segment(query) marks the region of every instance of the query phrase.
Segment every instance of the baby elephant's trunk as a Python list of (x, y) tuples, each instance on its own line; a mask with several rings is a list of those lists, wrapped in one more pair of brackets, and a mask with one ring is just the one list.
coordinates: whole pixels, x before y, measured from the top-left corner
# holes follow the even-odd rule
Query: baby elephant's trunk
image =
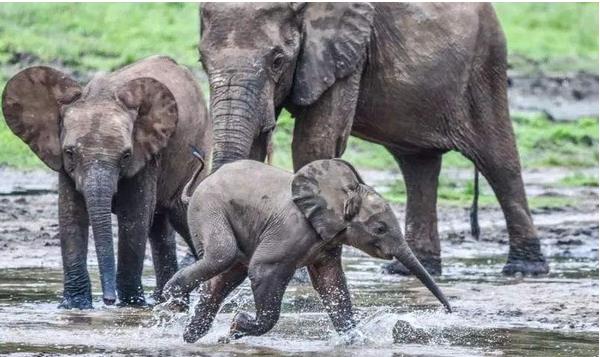
[(181, 198), (183, 203), (187, 206), (193, 193), (192, 190), (200, 174), (203, 170), (205, 166), (204, 153), (198, 148), (190, 144), (192, 151), (192, 155), (199, 160), (201, 164), (196, 170), (190, 179), (184, 187)]
[(418, 260), (411, 250), (407, 243), (403, 241), (398, 252), (395, 257), (421, 281), (446, 308), (447, 312), (452, 312), (451, 307), (447, 299), (443, 293), (426, 270)]

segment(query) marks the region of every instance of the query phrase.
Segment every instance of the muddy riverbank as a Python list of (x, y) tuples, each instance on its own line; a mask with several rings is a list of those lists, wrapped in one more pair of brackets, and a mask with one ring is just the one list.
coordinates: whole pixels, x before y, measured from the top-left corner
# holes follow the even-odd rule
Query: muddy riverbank
[[(500, 274), (507, 250), (507, 236), (501, 211), (495, 205), (481, 209), (482, 240), (474, 241), (468, 234), (468, 211), (466, 207), (440, 206), (439, 213), (444, 275), (437, 279), (453, 305), (454, 314), (445, 314), (425, 288), (412, 278), (385, 275), (380, 272), (383, 261), (373, 259), (354, 249), (345, 249), (344, 262), (354, 303), (361, 321), (352, 345), (335, 334), (313, 289), (307, 284), (292, 284), (285, 295), (282, 318), (274, 330), (265, 336), (248, 338), (226, 345), (217, 343), (218, 338), (226, 334), (233, 314), (238, 310), (253, 311), (251, 292), (247, 282), (234, 292), (221, 312), (208, 336), (193, 345), (183, 344), (181, 336), (187, 315), (177, 316), (168, 323), (150, 309), (120, 309), (101, 305), (96, 260), (91, 243), (88, 264), (92, 277), (96, 309), (92, 311), (65, 311), (56, 309), (62, 287), (60, 249), (57, 237), (56, 177), (52, 173), (41, 171), (26, 173), (0, 168), (0, 264), (0, 354), (37, 355), (43, 352), (50, 355), (74, 354), (99, 355), (178, 355), (182, 354), (236, 356), (241, 354), (361, 356), (428, 355), (459, 356), (502, 355), (519, 356), (593, 356), (598, 354), (598, 188), (562, 189), (554, 185), (566, 173), (560, 170), (553, 172), (526, 171), (524, 175), (529, 195), (569, 195), (578, 204), (564, 207), (535, 208), (532, 213), (552, 270), (548, 276), (507, 278)], [(414, 341), (404, 334), (393, 336), (394, 327), (399, 319), (427, 334), (426, 341)], [(366, 181), (383, 191), (396, 174), (366, 171), (364, 175)], [(145, 292), (150, 293), (155, 283), (148, 254), (144, 276)], [(470, 170), (448, 173), (455, 179), (470, 179)], [(398, 217), (403, 222), (404, 206), (395, 205)]]

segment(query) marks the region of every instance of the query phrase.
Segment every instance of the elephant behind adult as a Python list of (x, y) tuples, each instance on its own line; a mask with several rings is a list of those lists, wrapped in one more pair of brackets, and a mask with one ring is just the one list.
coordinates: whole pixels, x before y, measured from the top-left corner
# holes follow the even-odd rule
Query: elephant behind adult
[[(11, 130), (24, 141), (42, 161), (59, 174), (59, 228), (64, 275), (64, 290), (61, 308), (92, 308), (91, 286), (86, 264), (89, 224), (93, 231), (105, 304), (113, 304), (118, 296), (121, 304), (138, 305), (146, 303), (141, 282), (146, 239), (150, 237), (157, 281), (156, 296), (161, 296), (164, 284), (178, 270), (173, 228), (189, 241), (185, 204), (181, 200), (182, 189), (200, 163), (190, 155), (189, 145), (195, 145), (209, 155), (212, 147), (212, 124), (208, 118), (202, 95), (192, 74), (168, 57), (155, 55), (108, 74), (95, 77), (83, 88), (66, 74), (48, 67), (32, 67), (19, 72), (7, 83), (2, 100), (3, 113)], [(118, 216), (118, 262), (116, 276), (111, 221), (111, 211)]]
[(286, 108), (296, 117), (292, 147), (295, 170), (314, 160), (340, 157), (344, 151), (349, 134), (383, 145), (395, 157), (401, 168), (407, 188), (406, 236), (414, 252), (431, 273), (441, 274), (441, 263), (436, 211), (437, 187), (442, 155), (449, 150), (459, 151), (474, 162), (493, 188), (505, 215), (510, 239), (510, 249), (503, 273), (546, 273), (548, 269), (529, 211), (506, 97), (507, 65), (505, 39), (491, 4), (431, 3), (390, 3), (226, 4), (206, 3), (201, 10), (201, 60), (209, 76), (211, 92), (211, 114), (215, 127), (213, 171), (228, 162), (246, 158), (263, 160), (269, 138), (282, 108)]

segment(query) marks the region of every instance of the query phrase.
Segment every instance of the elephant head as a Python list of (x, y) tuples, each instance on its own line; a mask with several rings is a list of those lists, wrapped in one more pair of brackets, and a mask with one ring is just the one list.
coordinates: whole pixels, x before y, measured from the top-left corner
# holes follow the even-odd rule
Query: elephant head
[(294, 201), (322, 239), (328, 242), (338, 238), (343, 242), (359, 249), (374, 257), (385, 259), (396, 258), (410, 270), (440, 301), (450, 313), (451, 308), (445, 296), (412, 252), (404, 238), (397, 219), (388, 203), (370, 187), (366, 185), (354, 168), (348, 163), (340, 159), (315, 161), (305, 166), (296, 173), (292, 182), (292, 196)]
[(98, 77), (82, 89), (78, 83), (65, 74), (51, 68), (38, 66), (23, 70), (10, 79), (3, 92), (2, 107), (7, 125), (17, 136), (21, 138), (44, 163), (55, 171), (62, 171), (71, 177), (77, 190), (84, 198), (96, 246), (104, 299), (109, 304), (115, 301), (115, 260), (113, 249), (111, 220), (112, 200), (117, 188), (117, 182), (122, 177), (132, 177), (164, 146), (175, 129), (178, 117), (177, 105), (171, 92), (162, 83), (150, 78), (139, 78), (122, 83), (114, 76)]
[(211, 96), (211, 116), (214, 122), (215, 149), (213, 159), (213, 172), (225, 163), (241, 159), (250, 158), (262, 160), (270, 133), (275, 125), (276, 117), (284, 105), (306, 106), (315, 102), (336, 80), (344, 78), (357, 71), (361, 71), (370, 37), (374, 11), (371, 5), (364, 3), (317, 3), (299, 4), (277, 3), (246, 3), (240, 4), (206, 3), (201, 10), (201, 41), (199, 49), (202, 63), (209, 77)]

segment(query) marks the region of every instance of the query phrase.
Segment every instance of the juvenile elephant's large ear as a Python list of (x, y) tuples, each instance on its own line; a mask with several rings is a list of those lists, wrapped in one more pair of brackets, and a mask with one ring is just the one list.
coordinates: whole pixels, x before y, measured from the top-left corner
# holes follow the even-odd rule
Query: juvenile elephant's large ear
[(325, 240), (331, 240), (347, 227), (348, 222), (360, 211), (361, 199), (359, 192), (359, 186), (364, 182), (349, 163), (339, 159), (314, 161), (300, 169), (295, 175), (291, 185), (292, 199), (320, 236)]
[(369, 3), (311, 3), (299, 8), (300, 15), (303, 19), (303, 31), (304, 43), (299, 56), (295, 76), (292, 95), (293, 102), (298, 105), (308, 105), (313, 103), (338, 79), (344, 78), (359, 69), (365, 58), (367, 46), (371, 36), (374, 10)]
[(62, 162), (60, 139), (60, 118), (61, 106), (75, 101), (81, 94), (81, 88), (78, 83), (65, 74), (49, 67), (37, 66), (28, 68), (18, 73), (9, 80), (2, 94), (2, 109), (7, 125), (15, 135), (22, 139), (41, 160), (53, 170), (60, 170)]
[(145, 77), (132, 80), (126, 84), (117, 91), (117, 97), (128, 109), (137, 111), (137, 117), (134, 124), (133, 135), (133, 160), (126, 175), (131, 176), (138, 172), (145, 164), (149, 160), (162, 149), (166, 146), (177, 125), (178, 119), (178, 109), (176, 99), (170, 90), (162, 83), (152, 78)]

